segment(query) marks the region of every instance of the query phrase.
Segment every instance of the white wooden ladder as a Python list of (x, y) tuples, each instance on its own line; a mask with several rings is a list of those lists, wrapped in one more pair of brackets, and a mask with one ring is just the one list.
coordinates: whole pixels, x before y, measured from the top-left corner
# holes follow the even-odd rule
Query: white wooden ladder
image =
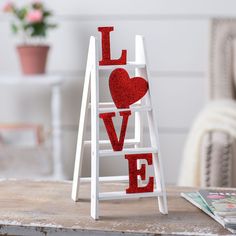
[[(145, 51), (144, 40), (142, 36), (137, 35), (135, 39), (135, 62), (128, 62), (124, 65), (99, 66), (98, 49), (97, 39), (92, 36), (90, 40), (86, 71), (83, 92), (78, 134), (76, 155), (72, 191), (72, 199), (78, 202), (79, 186), (82, 179), (81, 174), (84, 146), (90, 144), (91, 148), (91, 216), (95, 219), (99, 219), (99, 210), (98, 206), (100, 200), (124, 199), (129, 198), (135, 198), (155, 196), (158, 197), (159, 209), (161, 213), (168, 214), (166, 195), (160, 149), (157, 126), (151, 101), (152, 87), (151, 83), (147, 66), (147, 60)], [(128, 176), (99, 177), (99, 158), (103, 157), (122, 156), (126, 154), (142, 154), (144, 153), (152, 153), (153, 157), (153, 162), (155, 177), (155, 187), (154, 192), (131, 194), (126, 194), (126, 192), (99, 192), (99, 182), (106, 181), (121, 181), (128, 180)], [(134, 104), (128, 109), (117, 109), (113, 103), (99, 103), (99, 71), (106, 70), (112, 70), (117, 68), (122, 68), (130, 70), (135, 70), (135, 76), (139, 76), (145, 78), (149, 84), (149, 90), (142, 100)], [(114, 151), (111, 149), (101, 150), (100, 146), (110, 146), (110, 140), (99, 140), (99, 114), (109, 112), (114, 112), (118, 113), (122, 111), (130, 111), (135, 114), (135, 130), (133, 139), (125, 139), (124, 146), (131, 148), (125, 148), (121, 151)], [(143, 118), (141, 113), (147, 112), (151, 147), (142, 147), (143, 141)], [(85, 136), (88, 108), (91, 108), (91, 141), (86, 141)], [(88, 102), (91, 98), (91, 104)]]

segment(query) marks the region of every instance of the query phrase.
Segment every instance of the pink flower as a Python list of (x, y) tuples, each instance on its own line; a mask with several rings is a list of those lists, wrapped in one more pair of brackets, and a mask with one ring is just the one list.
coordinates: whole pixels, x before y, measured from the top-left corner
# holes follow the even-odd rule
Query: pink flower
[(33, 23), (37, 23), (42, 21), (43, 17), (42, 11), (40, 10), (32, 10), (27, 14), (26, 18), (28, 22)]
[(14, 7), (14, 4), (10, 1), (9, 1), (4, 5), (3, 10), (3, 11), (7, 13), (8, 12), (12, 12)]

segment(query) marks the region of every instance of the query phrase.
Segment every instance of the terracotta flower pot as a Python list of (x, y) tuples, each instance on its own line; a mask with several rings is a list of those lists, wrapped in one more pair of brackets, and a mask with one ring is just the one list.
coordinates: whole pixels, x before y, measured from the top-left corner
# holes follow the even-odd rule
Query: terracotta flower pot
[(46, 65), (48, 52), (49, 50), (49, 46), (44, 46), (26, 45), (22, 45), (17, 47), (17, 51), (18, 51), (21, 64), (21, 66), (23, 74), (27, 75), (40, 74), (44, 74), (45, 72)]

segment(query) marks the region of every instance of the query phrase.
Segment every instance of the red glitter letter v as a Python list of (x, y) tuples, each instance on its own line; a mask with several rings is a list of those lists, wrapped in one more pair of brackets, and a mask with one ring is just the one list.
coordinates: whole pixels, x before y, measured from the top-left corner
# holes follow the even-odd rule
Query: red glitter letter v
[(128, 122), (129, 117), (131, 114), (131, 112), (130, 111), (126, 111), (124, 112), (120, 112), (120, 116), (122, 116), (123, 117), (120, 134), (119, 141), (117, 137), (117, 136), (112, 119), (115, 115), (115, 112), (105, 113), (100, 114), (99, 116), (103, 121), (107, 132), (113, 149), (115, 151), (120, 151), (123, 149), (124, 141), (125, 136)]

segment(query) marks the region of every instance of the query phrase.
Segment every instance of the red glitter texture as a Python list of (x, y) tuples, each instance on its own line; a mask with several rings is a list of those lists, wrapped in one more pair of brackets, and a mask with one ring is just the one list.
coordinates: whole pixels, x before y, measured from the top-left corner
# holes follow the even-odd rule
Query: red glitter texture
[(99, 65), (125, 65), (127, 62), (127, 50), (122, 50), (121, 57), (118, 59), (111, 59), (110, 41), (110, 32), (114, 30), (114, 27), (98, 27), (98, 31), (101, 32), (102, 36), (102, 58), (99, 62)]
[(113, 149), (115, 151), (121, 151), (123, 148), (126, 131), (129, 117), (131, 114), (131, 112), (130, 111), (126, 111), (124, 112), (120, 112), (120, 116), (123, 116), (119, 140), (118, 140), (117, 136), (112, 119), (112, 117), (115, 117), (115, 112), (107, 113), (103, 113), (98, 116), (103, 120), (103, 121), (109, 138)]
[(137, 169), (137, 160), (139, 160), (143, 159), (147, 161), (148, 165), (152, 165), (152, 154), (150, 153), (146, 153), (148, 154), (129, 154), (125, 155), (125, 159), (129, 160), (128, 161), (129, 169), (129, 188), (126, 189), (126, 193), (129, 194), (134, 193), (153, 192), (154, 190), (154, 177), (149, 177), (149, 181), (147, 185), (145, 186), (139, 187), (138, 184), (138, 176), (140, 176), (142, 181), (146, 179), (146, 169), (145, 164), (142, 164), (140, 169)]
[(111, 95), (114, 102), (117, 108), (129, 108), (130, 105), (136, 102), (142, 98), (146, 93), (148, 89), (148, 83), (144, 78), (140, 77), (136, 77), (130, 78), (128, 73), (125, 69), (119, 68), (114, 70), (113, 70), (109, 78), (109, 86)]

